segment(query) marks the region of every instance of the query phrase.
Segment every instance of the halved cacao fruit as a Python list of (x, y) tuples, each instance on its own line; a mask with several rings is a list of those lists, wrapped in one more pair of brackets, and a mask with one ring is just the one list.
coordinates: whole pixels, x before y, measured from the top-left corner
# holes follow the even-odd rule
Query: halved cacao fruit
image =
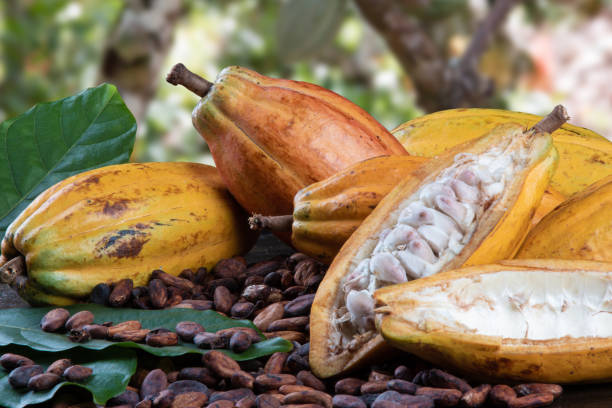
[(521, 258), (549, 258), (591, 260), (612, 262), (612, 174), (571, 197), (546, 216), (530, 231), (516, 257)]
[(177, 64), (166, 79), (173, 84), (182, 84), (202, 97), (192, 114), (193, 124), (208, 144), (216, 165), (229, 190), (240, 204), (250, 212), (267, 215), (291, 214), (293, 210), (293, 197), (301, 188), (328, 177), (356, 162), (381, 155), (403, 155), (407, 154), (397, 139), (365, 111), (336, 93), (310, 83), (266, 77), (243, 67), (226, 67), (213, 84), (188, 71), (182, 64)]
[[(137, 163), (108, 166), (79, 174), (58, 183), (40, 194), (10, 225), (2, 242), (0, 262), (0, 278), (5, 282), (12, 282), (26, 299), (34, 303), (70, 304), (88, 295), (96, 284), (114, 282), (130, 277), (136, 286), (145, 284), (153, 270), (161, 268), (168, 273), (177, 275), (185, 268), (212, 267), (221, 259), (248, 252), (258, 236), (247, 228), (247, 215), (229, 194), (215, 168), (200, 163), (171, 163)], [(14, 276), (18, 271), (10, 265), (17, 264), (24, 258), (28, 276)]]
[[(399, 139), (410, 155), (433, 157), (458, 144), (479, 137), (499, 124), (513, 122), (530, 127), (542, 117), (525, 113), (494, 109), (473, 109), (454, 109), (437, 112), (414, 119), (399, 126), (391, 132)], [(591, 184), (612, 173), (612, 143), (602, 136), (590, 130), (569, 124), (565, 124), (551, 134), (560, 157), (557, 171), (551, 180), (551, 186), (563, 194), (569, 196), (584, 189)]]
[(609, 298), (612, 291), (612, 263), (547, 259), (502, 261), (498, 264), (467, 267), (399, 285), (390, 286), (376, 291), (374, 296), (378, 306), (378, 325), (385, 340), (395, 347), (405, 350), (433, 363), (483, 381), (509, 381), (557, 383), (600, 382), (612, 380), (612, 303)]
[[(379, 288), (466, 265), (483, 264), (512, 257), (524, 238), (532, 216), (554, 171), (557, 157), (550, 135), (539, 124), (527, 131), (517, 124), (505, 124), (497, 127), (485, 136), (454, 149), (417, 169), (414, 176), (399, 184), (380, 203), (343, 246), (327, 272), (317, 292), (311, 311), (310, 365), (314, 373), (322, 377), (328, 377), (355, 367), (380, 351), (384, 341), (375, 331), (373, 292)], [(549, 119), (557, 116), (558, 122), (549, 128), (554, 129), (567, 119), (564, 108), (558, 107)]]
[(530, 229), (534, 228), (543, 218), (557, 207), (567, 199), (567, 197), (558, 191), (553, 188), (549, 185), (544, 194), (541, 201), (532, 218), (531, 222)]

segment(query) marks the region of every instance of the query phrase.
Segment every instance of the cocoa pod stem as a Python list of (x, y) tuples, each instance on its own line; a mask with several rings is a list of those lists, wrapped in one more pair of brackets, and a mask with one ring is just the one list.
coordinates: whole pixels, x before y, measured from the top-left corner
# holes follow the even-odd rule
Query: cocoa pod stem
[(552, 111), (530, 129), (536, 132), (544, 132), (551, 133), (556, 130), (560, 127), (568, 120), (569, 120), (569, 116), (564, 106), (558, 104)]
[[(25, 276), (26, 270), (25, 261), (23, 256), (18, 256), (9, 260), (4, 257), (0, 257), (0, 282), (11, 285), (16, 281), (18, 276)], [(6, 260), (5, 264), (1, 262), (2, 260)]]
[(204, 97), (209, 92), (213, 85), (214, 84), (187, 69), (184, 64), (178, 63), (172, 67), (171, 71), (166, 75), (166, 81), (174, 85), (181, 85), (188, 89), (199, 96)]
[(273, 232), (288, 232), (290, 233), (292, 229), (293, 217), (292, 215), (266, 216), (258, 214), (254, 214), (248, 219), (250, 230), (261, 230), (265, 229), (269, 230)]

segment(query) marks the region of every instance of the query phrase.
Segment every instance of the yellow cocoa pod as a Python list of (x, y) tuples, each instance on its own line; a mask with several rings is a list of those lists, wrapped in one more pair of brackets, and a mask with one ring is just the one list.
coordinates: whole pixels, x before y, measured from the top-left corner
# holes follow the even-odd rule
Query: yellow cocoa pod
[(517, 258), (548, 258), (592, 260), (612, 262), (612, 174), (580, 192), (571, 197), (546, 216), (531, 230), (517, 255)]
[(113, 282), (126, 278), (131, 278), (136, 286), (146, 284), (153, 269), (161, 269), (176, 276), (185, 268), (212, 267), (221, 259), (248, 252), (257, 235), (247, 229), (247, 215), (232, 198), (214, 167), (195, 163), (177, 163), (137, 163), (108, 166), (73, 176), (51, 187), (39, 195), (10, 225), (2, 242), (0, 265), (18, 257), (24, 257), (28, 280), (21, 279), (18, 285), (26, 298), (36, 303), (67, 304), (87, 296), (96, 284)]
[[(402, 124), (392, 131), (411, 155), (433, 157), (458, 144), (479, 137), (499, 124), (512, 122), (530, 126), (540, 120), (540, 116), (525, 113), (494, 109), (454, 109), (437, 112), (423, 116)], [(584, 189), (589, 185), (612, 173), (612, 143), (600, 135), (590, 130), (568, 124), (552, 132), (553, 142), (559, 153), (559, 162), (557, 170), (551, 181), (551, 186), (563, 194), (569, 196)]]
[[(375, 314), (372, 293), (378, 288), (426, 276), (465, 265), (485, 264), (512, 257), (522, 242), (533, 214), (554, 171), (557, 159), (550, 134), (543, 131), (541, 126), (527, 130), (517, 124), (505, 124), (497, 127), (483, 137), (457, 147), (419, 167), (410, 177), (396, 186), (379, 204), (344, 244), (328, 270), (317, 292), (311, 311), (310, 365), (314, 373), (322, 377), (328, 377), (358, 366), (381, 352), (384, 343), (374, 327)], [(564, 109), (558, 108), (552, 117), (565, 117)]]
[(565, 201), (567, 197), (558, 191), (553, 188), (549, 184), (549, 186), (544, 193), (543, 197), (531, 220), (530, 229), (534, 227), (540, 222), (542, 218), (552, 211), (558, 206)]
[(438, 365), (486, 382), (506, 381), (555, 383), (604, 382), (612, 380), (612, 309), (608, 295), (612, 290), (612, 263), (547, 259), (503, 261), (497, 264), (466, 267), (410, 282), (380, 289), (373, 294), (377, 304), (378, 319), (377, 323), (383, 337), (392, 345)]

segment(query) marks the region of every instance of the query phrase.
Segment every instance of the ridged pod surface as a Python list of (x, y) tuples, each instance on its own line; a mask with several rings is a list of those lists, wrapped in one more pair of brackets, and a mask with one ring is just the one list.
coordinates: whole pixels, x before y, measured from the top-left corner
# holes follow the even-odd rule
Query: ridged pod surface
[(532, 216), (540, 201), (556, 165), (557, 156), (549, 133), (526, 131), (518, 124), (505, 124), (497, 127), (482, 138), (456, 148), (418, 168), (411, 177), (398, 185), (386, 196), (343, 246), (327, 272), (317, 292), (311, 311), (311, 340), (310, 363), (314, 373), (322, 377), (328, 377), (358, 366), (381, 351), (384, 343), (373, 327), (374, 316), (372, 294), (378, 288), (465, 265), (485, 264), (512, 257), (523, 240)]
[(468, 267), (381, 289), (374, 293), (380, 315), (377, 324), (384, 338), (392, 345), (434, 363), (476, 379), (493, 382), (504, 381), (558, 383), (603, 382), (612, 380), (612, 309), (608, 295), (612, 289), (612, 264), (588, 261), (570, 261), (548, 259), (503, 261), (497, 264)]
[[(402, 124), (392, 131), (409, 153), (416, 156), (433, 157), (456, 145), (481, 136), (499, 124), (512, 122), (527, 126), (531, 126), (539, 120), (540, 116), (525, 113), (502, 110), (472, 108), (474, 109), (454, 109), (437, 112), (423, 116)], [(612, 173), (612, 143), (600, 135), (590, 130), (568, 124), (564, 124), (560, 129), (552, 132), (553, 142), (559, 153), (559, 161), (558, 168), (550, 183), (552, 187), (567, 196), (582, 190), (591, 184)]]
[(301, 188), (326, 178), (361, 160), (382, 155), (403, 155), (407, 153), (396, 138), (366, 112), (340, 95), (313, 84), (289, 80), (269, 78), (245, 68), (233, 66), (224, 69), (193, 111), (192, 117), (194, 126), (206, 141), (221, 175), (232, 194), (241, 205), (250, 212), (268, 215), (290, 214), (293, 209), (293, 197)]
[(88, 295), (95, 285), (102, 282), (109, 283), (130, 277), (136, 286), (145, 284), (153, 270), (161, 268), (168, 273), (177, 275), (185, 268), (212, 267), (221, 259), (247, 252), (253, 245), (257, 235), (247, 229), (247, 215), (231, 197), (214, 167), (195, 163), (177, 163), (141, 163), (114, 165), (82, 173), (62, 181), (40, 194), (10, 225), (2, 242), (2, 254), (0, 264), (20, 255), (25, 257), (27, 270), (27, 283), (21, 290), (28, 300), (38, 303), (68, 304)]
[(612, 174), (581, 192), (574, 195), (560, 205), (546, 216), (531, 230), (516, 257), (521, 258), (545, 258), (590, 260), (612, 262)]

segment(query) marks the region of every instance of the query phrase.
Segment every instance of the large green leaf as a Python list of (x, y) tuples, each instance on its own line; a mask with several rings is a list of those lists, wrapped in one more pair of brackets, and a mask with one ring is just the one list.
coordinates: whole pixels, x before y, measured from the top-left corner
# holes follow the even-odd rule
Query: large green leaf
[[(175, 356), (191, 353), (205, 353), (208, 351), (197, 348), (193, 343), (180, 343), (179, 345), (159, 348), (132, 342), (114, 342), (103, 340), (93, 340), (83, 343), (75, 343), (69, 340), (65, 334), (48, 333), (41, 330), (39, 326), (41, 319), (51, 308), (24, 308), (0, 310), (0, 345), (17, 344), (27, 346), (40, 351), (60, 351), (80, 347), (96, 350), (102, 350), (112, 346), (119, 347), (139, 348), (157, 356)], [(94, 313), (96, 324), (110, 321), (116, 323), (129, 320), (139, 320), (144, 328), (152, 329), (163, 327), (171, 330), (175, 329), (176, 324), (182, 321), (194, 321), (200, 323), (207, 331), (211, 332), (232, 327), (250, 327), (256, 329), (252, 322), (245, 320), (235, 320), (221, 315), (213, 311), (201, 311), (189, 309), (146, 310), (123, 308), (109, 308), (93, 304), (66, 307), (72, 313), (83, 310), (88, 310)], [(238, 361), (253, 359), (279, 351), (289, 351), (292, 347), (291, 343), (281, 338), (273, 338), (256, 343), (244, 352), (238, 354), (228, 350), (220, 350)]]
[(0, 240), (4, 235), (7, 227), (36, 196), (49, 187), (68, 177), (81, 172), (108, 165), (128, 162), (135, 140), (136, 124), (135, 119), (125, 105), (116, 88), (112, 85), (104, 84), (94, 88), (88, 89), (76, 95), (53, 102), (38, 104), (19, 117), (3, 122), (0, 126)]
[(124, 391), (136, 369), (137, 361), (135, 350), (115, 349), (102, 351), (94, 353), (81, 349), (76, 349), (59, 353), (49, 353), (34, 351), (24, 347), (10, 346), (12, 347), (0, 347), (0, 354), (10, 352), (27, 356), (45, 368), (57, 359), (64, 358), (70, 358), (74, 364), (79, 364), (93, 369), (93, 374), (87, 381), (80, 383), (65, 381), (58, 384), (50, 390), (37, 392), (25, 390), (14, 390), (8, 382), (8, 373), (0, 368), (0, 406), (11, 408), (20, 408), (30, 404), (40, 403), (51, 399), (60, 388), (69, 385), (75, 385), (91, 391), (95, 403), (104, 405), (106, 401)]

